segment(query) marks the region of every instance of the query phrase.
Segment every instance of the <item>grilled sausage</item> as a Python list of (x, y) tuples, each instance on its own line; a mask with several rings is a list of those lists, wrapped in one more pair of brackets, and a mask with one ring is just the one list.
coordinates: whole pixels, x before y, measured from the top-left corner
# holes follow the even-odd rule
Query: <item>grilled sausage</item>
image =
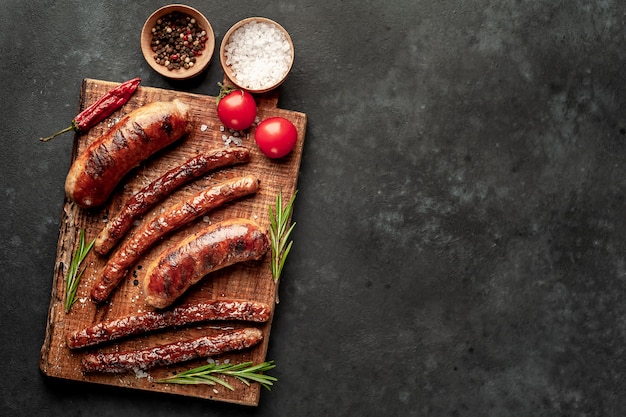
[(200, 322), (218, 320), (230, 320), (260, 322), (266, 322), (270, 316), (270, 307), (266, 304), (257, 302), (240, 300), (213, 300), (194, 304), (179, 306), (174, 309), (160, 312), (156, 311), (150, 311), (101, 322), (89, 327), (73, 332), (67, 340), (68, 348), (77, 349), (136, 335), (166, 328), (183, 326)]
[(177, 100), (170, 102), (153, 102), (137, 109), (124, 117), (112, 128), (89, 145), (74, 161), (66, 178), (65, 189), (67, 196), (78, 205), (85, 208), (95, 207), (104, 203), (124, 176), (141, 162), (159, 150), (179, 139), (191, 130), (190, 115), (190, 107)]
[(256, 328), (246, 328), (227, 332), (223, 332), (213, 336), (207, 336), (195, 339), (173, 343), (157, 347), (123, 352), (105, 353), (94, 353), (85, 355), (82, 361), (83, 371), (88, 372), (121, 373), (135, 370), (144, 370), (159, 366), (165, 366), (204, 357), (208, 357), (232, 351), (241, 350), (254, 346), (262, 340), (263, 336), (262, 332)]
[(251, 176), (246, 176), (225, 181), (213, 187), (204, 190), (186, 200), (172, 206), (157, 218), (141, 226), (129, 239), (125, 240), (115, 253), (109, 259), (97, 281), (91, 291), (92, 300), (99, 302), (106, 300), (125, 275), (130, 267), (156, 242), (169, 233), (202, 216), (209, 211), (225, 203), (259, 191), (260, 180)]
[(258, 260), (266, 253), (269, 247), (269, 242), (266, 235), (255, 222), (244, 219), (229, 219), (209, 226), (197, 234), (191, 235), (174, 246), (165, 250), (148, 268), (143, 283), (143, 290), (148, 304), (158, 308), (164, 308), (172, 303), (189, 288), (209, 273), (233, 264), (249, 260)]
[(94, 246), (94, 250), (101, 255), (106, 255), (117, 243), (131, 227), (134, 221), (139, 217), (144, 214), (157, 203), (165, 198), (175, 190), (192, 180), (213, 170), (234, 164), (248, 162), (250, 157), (249, 150), (242, 148), (229, 148), (214, 151), (210, 153), (201, 154), (190, 159), (181, 165), (172, 169), (139, 191), (130, 198), (118, 214), (107, 222), (104, 228), (97, 237)]

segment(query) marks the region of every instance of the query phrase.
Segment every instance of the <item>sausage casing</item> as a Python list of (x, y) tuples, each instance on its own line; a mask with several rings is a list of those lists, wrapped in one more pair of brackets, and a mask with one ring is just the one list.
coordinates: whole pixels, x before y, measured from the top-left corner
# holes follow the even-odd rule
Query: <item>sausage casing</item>
[(244, 300), (212, 300), (191, 304), (178, 306), (170, 310), (160, 311), (147, 311), (101, 322), (89, 327), (75, 331), (68, 337), (67, 344), (70, 349), (77, 349), (157, 330), (173, 327), (189, 325), (194, 323), (217, 320), (231, 320), (257, 322), (264, 322), (270, 319), (271, 309), (267, 304)]
[(198, 155), (188, 160), (182, 164), (170, 170), (134, 194), (115, 217), (111, 218), (97, 237), (94, 246), (94, 250), (101, 255), (107, 254), (130, 228), (135, 220), (146, 212), (157, 203), (165, 198), (178, 188), (190, 181), (212, 170), (235, 164), (248, 162), (250, 157), (249, 150), (242, 148), (228, 148)]
[(93, 353), (85, 355), (82, 361), (83, 371), (88, 372), (121, 373), (135, 370), (144, 370), (159, 366), (165, 366), (204, 357), (208, 357), (231, 351), (246, 349), (259, 343), (264, 338), (261, 330), (254, 328), (246, 328), (226, 332), (222, 332), (216, 335), (202, 337), (195, 339), (182, 341), (147, 349), (108, 353)]
[(253, 176), (245, 176), (231, 179), (209, 188), (203, 190), (188, 199), (175, 204), (153, 220), (145, 223), (130, 237), (122, 243), (115, 253), (110, 257), (102, 273), (92, 288), (91, 293), (92, 299), (97, 302), (101, 302), (107, 299), (126, 274), (128, 270), (149, 248), (166, 235), (226, 203), (257, 192), (260, 187), (260, 180)]
[(148, 267), (143, 283), (143, 290), (147, 303), (157, 308), (163, 308), (167, 307), (192, 286), (209, 273), (239, 262), (261, 259), (269, 248), (269, 242), (266, 235), (254, 221), (236, 218), (216, 223), (209, 226), (200, 232), (186, 238), (174, 246), (163, 251), (155, 261)]
[(96, 207), (104, 203), (124, 176), (133, 168), (159, 150), (179, 139), (191, 130), (191, 114), (189, 106), (178, 100), (168, 102), (153, 102), (139, 108), (125, 116), (112, 128), (89, 145), (75, 160), (70, 168), (65, 184), (65, 190), (68, 197), (78, 205), (85, 208)]

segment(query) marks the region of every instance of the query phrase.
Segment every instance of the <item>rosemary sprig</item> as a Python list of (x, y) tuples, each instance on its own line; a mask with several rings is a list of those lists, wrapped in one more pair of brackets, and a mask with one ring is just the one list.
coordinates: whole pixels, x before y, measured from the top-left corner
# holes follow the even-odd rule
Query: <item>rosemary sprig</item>
[(85, 268), (80, 269), (81, 264), (93, 246), (95, 241), (95, 239), (86, 245), (85, 242), (85, 230), (81, 229), (79, 236), (79, 245), (71, 260), (69, 268), (66, 275), (65, 284), (64, 304), (65, 312), (68, 313), (73, 305), (77, 300), (76, 295), (78, 285)]
[(269, 206), (270, 228), (271, 260), (271, 270), (274, 281), (278, 282), (286, 259), (292, 247), (293, 241), (288, 241), (289, 237), (295, 226), (295, 222), (289, 226), (289, 222), (293, 208), (293, 204), (297, 194), (297, 189), (287, 205), (283, 208), (282, 191), (281, 189), (276, 198), (275, 210), (273, 210), (271, 205)]
[(245, 384), (249, 386), (251, 382), (259, 382), (265, 389), (270, 390), (273, 383), (277, 381), (277, 378), (262, 373), (276, 367), (273, 360), (255, 365), (251, 362), (245, 362), (238, 364), (231, 364), (227, 363), (219, 364), (209, 364), (200, 366), (177, 374), (166, 378), (155, 380), (158, 383), (190, 384), (221, 385), (234, 392), (234, 387), (223, 379), (214, 374), (218, 374), (231, 376), (241, 381)]

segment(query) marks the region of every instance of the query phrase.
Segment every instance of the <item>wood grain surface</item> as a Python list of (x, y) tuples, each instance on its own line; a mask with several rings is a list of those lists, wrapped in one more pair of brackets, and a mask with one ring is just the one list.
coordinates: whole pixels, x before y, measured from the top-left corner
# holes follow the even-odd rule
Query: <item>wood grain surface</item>
[[(214, 322), (160, 331), (74, 352), (67, 347), (66, 340), (71, 332), (102, 321), (152, 309), (144, 303), (141, 285), (146, 266), (164, 249), (211, 223), (234, 217), (250, 218), (269, 230), (268, 207), (273, 203), (280, 189), (286, 202), (296, 190), (307, 120), (306, 114), (277, 108), (277, 94), (270, 92), (256, 97), (259, 117), (282, 116), (292, 121), (298, 130), (298, 141), (292, 153), (281, 160), (270, 160), (259, 151), (254, 142), (254, 125), (244, 137), (242, 145), (251, 150), (251, 162), (210, 173), (184, 186), (141, 218), (140, 222), (148, 221), (158, 215), (164, 208), (189, 197), (202, 189), (227, 178), (249, 174), (259, 176), (262, 190), (255, 195), (227, 204), (169, 235), (142, 257), (133, 267), (106, 303), (97, 306), (90, 300), (89, 291), (105, 265), (107, 258), (91, 252), (83, 264), (86, 268), (77, 293), (79, 299), (68, 315), (63, 310), (64, 278), (73, 253), (76, 249), (80, 230), (84, 228), (88, 242), (96, 237), (108, 219), (116, 214), (128, 198), (162, 174), (201, 152), (225, 148), (221, 124), (216, 114), (215, 97), (141, 86), (126, 105), (86, 134), (75, 136), (72, 160), (90, 143), (106, 131), (123, 115), (149, 102), (179, 99), (192, 106), (193, 130), (188, 136), (156, 154), (130, 172), (103, 207), (89, 210), (79, 208), (66, 197), (62, 213), (46, 335), (41, 351), (40, 368), (46, 375), (66, 379), (196, 397), (253, 406), (258, 405), (262, 388), (256, 383), (249, 386), (233, 379), (227, 379), (236, 389), (231, 391), (221, 386), (156, 384), (154, 380), (206, 363), (206, 359), (149, 370), (148, 375), (132, 373), (119, 375), (85, 374), (81, 371), (80, 360), (86, 352), (111, 352), (146, 348), (214, 333), (228, 329), (252, 326), (262, 329), (264, 339), (260, 344), (248, 350), (214, 357), (215, 361), (235, 363), (250, 361), (257, 363), (272, 359), (266, 357), (273, 315), (276, 309), (277, 286), (271, 277), (268, 254), (263, 260), (235, 265), (208, 275), (185, 295), (178, 304), (202, 300), (235, 298), (263, 302), (272, 306), (272, 314), (268, 323)], [(80, 106), (82, 110), (118, 84), (106, 81), (85, 79), (81, 87)]]

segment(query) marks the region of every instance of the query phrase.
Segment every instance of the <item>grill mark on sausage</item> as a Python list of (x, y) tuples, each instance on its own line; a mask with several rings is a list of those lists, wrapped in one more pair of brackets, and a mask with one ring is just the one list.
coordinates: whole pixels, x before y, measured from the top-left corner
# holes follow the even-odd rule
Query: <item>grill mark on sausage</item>
[(241, 300), (212, 300), (192, 304), (182, 305), (166, 311), (151, 311), (100, 322), (96, 324), (74, 332), (68, 337), (67, 344), (70, 349), (77, 349), (113, 341), (118, 339), (172, 327), (179, 327), (200, 322), (222, 320), (231, 320), (257, 322), (266, 322), (270, 316), (270, 307), (265, 303)]
[[(110, 152), (111, 154), (121, 149), (125, 149), (129, 148), (129, 138), (128, 140), (126, 129), (121, 129), (116, 131), (111, 144), (111, 148)], [(143, 129), (137, 123), (133, 123), (133, 130), (135, 135), (143, 136)]]
[(92, 177), (97, 179), (102, 177), (104, 172), (110, 167), (114, 165), (114, 160), (111, 153), (108, 148), (107, 144), (103, 143), (92, 153), (92, 157), (87, 161), (85, 168), (86, 173)]
[(167, 114), (162, 120), (161, 126), (161, 130), (167, 134), (168, 136), (172, 134), (173, 128), (170, 118)]
[(249, 348), (259, 343), (264, 338), (261, 330), (254, 328), (245, 328), (189, 340), (177, 342), (146, 349), (109, 353), (92, 353), (85, 355), (81, 362), (83, 371), (89, 373), (97, 372), (110, 373), (122, 373), (137, 370), (145, 370), (160, 366), (166, 366), (199, 358), (212, 356), (232, 351), (237, 351)]
[(247, 163), (251, 157), (247, 148), (218, 149), (208, 153), (198, 155), (188, 160), (179, 166), (170, 170), (140, 190), (131, 197), (117, 215), (106, 223), (96, 240), (94, 248), (97, 253), (104, 255), (108, 253), (126, 233), (131, 227), (134, 221), (146, 212), (157, 203), (161, 201), (183, 185), (213, 170), (240, 163)]
[(101, 302), (107, 299), (126, 274), (128, 270), (153, 244), (166, 235), (210, 211), (228, 202), (257, 192), (260, 185), (260, 180), (251, 176), (246, 176), (225, 181), (213, 187), (203, 190), (184, 202), (173, 205), (156, 219), (142, 225), (133, 236), (126, 240), (109, 259), (97, 281), (91, 291), (92, 299), (97, 302)]

